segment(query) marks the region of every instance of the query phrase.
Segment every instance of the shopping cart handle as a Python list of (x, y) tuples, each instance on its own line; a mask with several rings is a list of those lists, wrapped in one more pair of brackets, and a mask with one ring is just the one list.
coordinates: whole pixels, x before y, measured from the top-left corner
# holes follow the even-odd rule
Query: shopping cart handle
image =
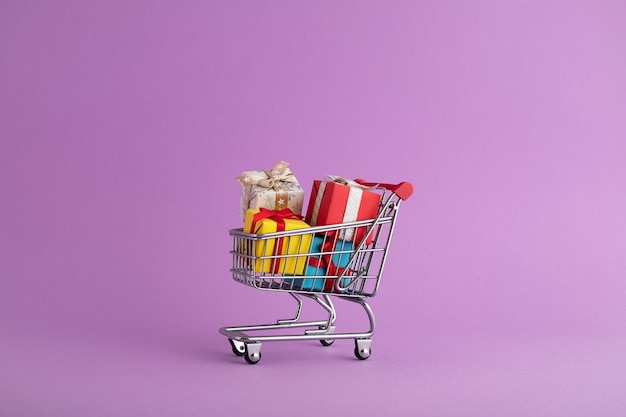
[(411, 196), (413, 192), (413, 187), (411, 183), (407, 182), (401, 182), (397, 184), (390, 184), (380, 183), (368, 182), (362, 179), (355, 179), (354, 181), (364, 186), (373, 187), (381, 187), (390, 191), (394, 193), (403, 200), (407, 200)]

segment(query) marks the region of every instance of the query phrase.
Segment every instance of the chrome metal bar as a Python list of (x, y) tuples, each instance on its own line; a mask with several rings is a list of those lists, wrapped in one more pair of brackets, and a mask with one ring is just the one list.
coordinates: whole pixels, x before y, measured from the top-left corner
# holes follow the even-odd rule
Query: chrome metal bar
[(329, 315), (328, 316), (327, 324), (324, 326), (318, 329), (309, 330), (305, 331), (305, 334), (328, 334), (335, 330), (333, 325), (336, 319), (336, 312), (333, 304), (329, 296), (323, 293), (322, 296), (314, 295), (310, 295), (309, 298), (313, 299), (327, 311)]
[(296, 293), (290, 292), (289, 294), (297, 301), (298, 305), (295, 317), (290, 319), (287, 319), (277, 320), (277, 324), (282, 324), (293, 323), (298, 321), (301, 315), (303, 305), (302, 298)]

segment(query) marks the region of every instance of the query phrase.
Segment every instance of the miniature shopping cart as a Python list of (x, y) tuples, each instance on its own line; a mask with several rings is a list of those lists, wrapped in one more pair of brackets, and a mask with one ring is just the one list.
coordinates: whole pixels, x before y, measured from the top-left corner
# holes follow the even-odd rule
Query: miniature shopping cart
[[(232, 255), (233, 263), (232, 271), (234, 281), (262, 290), (286, 292), (297, 301), (297, 309), (294, 317), (267, 324), (226, 327), (219, 329), (220, 333), (227, 336), (235, 355), (244, 357), (248, 363), (253, 364), (260, 362), (262, 343), (272, 341), (317, 340), (324, 346), (329, 346), (337, 339), (355, 339), (354, 355), (363, 361), (371, 355), (371, 339), (375, 329), (375, 317), (366, 299), (376, 294), (387, 256), (400, 204), (411, 196), (413, 188), (409, 182), (403, 182), (396, 185), (369, 183), (362, 180), (355, 181), (382, 195), (376, 219), (263, 234), (244, 233), (242, 228), (229, 231), (233, 239)], [(369, 330), (356, 332), (335, 332), (336, 312), (332, 299), (338, 299), (353, 302), (361, 306), (369, 319)], [(303, 298), (312, 299), (322, 307), (328, 315), (325, 319), (314, 321), (301, 320)], [(277, 254), (276, 247), (278, 242), (285, 247), (297, 247), (293, 251)], [(349, 242), (344, 238), (348, 235), (354, 236), (359, 231), (362, 239)]]

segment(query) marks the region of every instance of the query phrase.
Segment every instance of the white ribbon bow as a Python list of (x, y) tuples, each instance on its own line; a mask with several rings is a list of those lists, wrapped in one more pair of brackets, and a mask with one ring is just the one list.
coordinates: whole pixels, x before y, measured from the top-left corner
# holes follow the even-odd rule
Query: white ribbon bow
[(241, 176), (235, 177), (238, 180), (245, 186), (252, 185), (256, 185), (265, 188), (278, 190), (280, 189), (284, 189), (286, 183), (296, 183), (297, 181), (294, 175), (288, 167), (288, 163), (284, 161), (279, 161), (272, 170), (254, 171), (249, 171), (243, 172)]
[(324, 181), (330, 182), (334, 182), (352, 187), (363, 190), (368, 190), (372, 188), (372, 187), (365, 186), (354, 181), (343, 177), (331, 175), (327, 175), (324, 177)]

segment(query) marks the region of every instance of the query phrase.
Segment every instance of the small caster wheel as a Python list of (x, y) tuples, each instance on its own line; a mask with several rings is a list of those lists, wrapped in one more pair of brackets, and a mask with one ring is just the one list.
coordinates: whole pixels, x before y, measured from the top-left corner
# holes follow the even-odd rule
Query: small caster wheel
[(359, 348), (355, 347), (354, 353), (356, 357), (360, 360), (364, 360), (368, 359), (371, 354), (371, 351), (368, 349), (363, 349), (359, 350)]
[(233, 339), (229, 339), (229, 341), (231, 345), (233, 353), (237, 356), (243, 356), (245, 352), (245, 344), (241, 342), (235, 341)]
[[(325, 326), (319, 326), (320, 333), (321, 332), (326, 334), (330, 334), (334, 333), (334, 326), (327, 327)], [(336, 339), (319, 339), (320, 343), (324, 346), (329, 346), (333, 344), (335, 340)]]
[(251, 353), (253, 354), (251, 354), (246, 351), (244, 354), (244, 357), (247, 363), (250, 364), (255, 364), (259, 362), (261, 358), (261, 352)]
[(244, 358), (248, 364), (254, 364), (258, 363), (261, 359), (261, 343), (249, 343), (245, 345), (245, 349)]
[(329, 346), (333, 344), (335, 340), (336, 339), (321, 339), (320, 342), (323, 346)]
[(357, 339), (355, 342), (355, 346), (354, 353), (356, 357), (360, 360), (365, 360), (369, 358), (371, 354), (371, 340), (367, 339)]

